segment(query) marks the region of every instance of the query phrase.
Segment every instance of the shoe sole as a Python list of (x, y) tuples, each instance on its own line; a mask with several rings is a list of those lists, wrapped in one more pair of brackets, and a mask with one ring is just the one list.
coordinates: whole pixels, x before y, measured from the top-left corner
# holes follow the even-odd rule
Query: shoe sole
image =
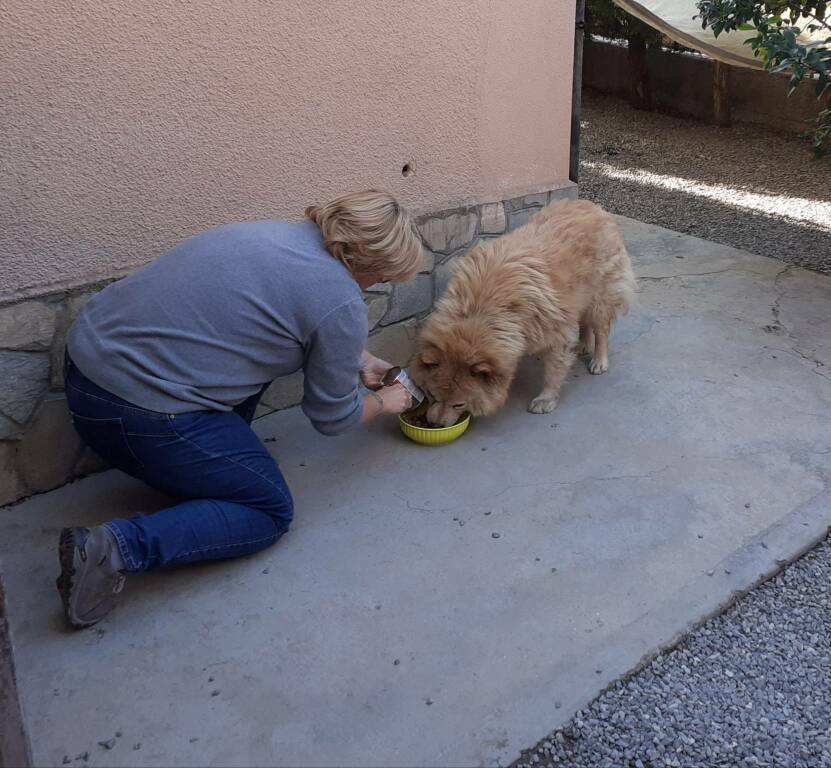
[(61, 531), (59, 542), (59, 559), (61, 571), (60, 575), (56, 580), (56, 585), (62, 601), (65, 617), (71, 628), (80, 629), (90, 626), (97, 622), (80, 622), (72, 618), (71, 611), (72, 592), (76, 575), (75, 560), (76, 545), (74, 529), (66, 528)]

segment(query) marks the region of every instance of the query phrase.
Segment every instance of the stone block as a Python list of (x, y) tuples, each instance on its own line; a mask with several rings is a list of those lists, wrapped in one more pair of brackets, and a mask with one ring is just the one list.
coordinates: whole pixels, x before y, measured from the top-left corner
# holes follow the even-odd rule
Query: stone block
[(482, 205), (481, 210), (481, 225), (480, 229), (483, 234), (500, 234), (504, 232), (507, 224), (505, 210), (503, 203), (499, 202)]
[(275, 380), (262, 396), (261, 403), (274, 411), (291, 407), (299, 404), (303, 396), (303, 373), (299, 371), (293, 374)]
[[(10, 352), (2, 351), (0, 355), (0, 415), (13, 420), (19, 425), (23, 425), (29, 419), (38, 403), (48, 388), (49, 365), (48, 356), (44, 353), (20, 352)], [(2, 428), (6, 420), (0, 420), (0, 428)], [(9, 435), (0, 434), (0, 439)]]
[(16, 456), (18, 443), (8, 442), (0, 442), (0, 506), (10, 503), (26, 495), (26, 491), (17, 473), (16, 464)]
[(80, 455), (73, 469), (72, 473), (73, 477), (80, 477), (98, 473), (109, 469), (110, 465), (101, 457), (88, 447), (83, 447)]
[(439, 299), (446, 289), (449, 279), (461, 257), (457, 256), (450, 259), (446, 262), (437, 267), (435, 275), (435, 298)]
[(442, 218), (434, 217), (427, 219), (418, 226), (427, 249), (437, 253), (449, 253), (470, 243), (475, 238), (478, 217), (476, 211), (465, 211), (451, 214)]
[(368, 326), (371, 331), (380, 323), (387, 311), (389, 304), (389, 299), (387, 295), (380, 294), (366, 296), (365, 299), (368, 311)]
[(54, 335), (56, 315), (60, 303), (32, 300), (17, 303), (0, 308), (0, 349), (38, 351), (45, 351), (49, 349)]
[(508, 212), (517, 211), (528, 208), (541, 208), (548, 204), (549, 192), (542, 192), (518, 197), (505, 201), (505, 206)]
[(257, 406), (255, 410), (254, 419), (255, 420), (275, 412), (274, 409), (260, 402)]
[(19, 447), (17, 457), (18, 471), (23, 482), (29, 490), (36, 492), (47, 491), (65, 483), (72, 477), (74, 468), (82, 451), (83, 444), (74, 427), (64, 398), (59, 395), (49, 395), (41, 404), (34, 418), (28, 426)]
[(62, 389), (64, 384), (63, 375), (64, 354), (67, 333), (87, 302), (96, 291), (92, 291), (70, 297), (65, 303), (57, 317), (56, 330), (50, 351), (50, 385), (52, 389)]
[(17, 424), (12, 420), (0, 414), (0, 440), (4, 440), (19, 439), (23, 433), (23, 427)]
[(388, 325), (425, 312), (430, 309), (433, 299), (433, 293), (432, 276), (426, 275), (420, 275), (407, 283), (399, 284), (395, 286), (389, 311), (384, 319), (383, 324)]
[(415, 320), (385, 327), (368, 338), (367, 348), (370, 353), (393, 365), (406, 366), (414, 352), (417, 326)]
[(435, 266), (436, 260), (436, 255), (431, 251), (425, 248), (422, 267), (420, 270), (420, 274), (426, 274), (432, 272)]
[(549, 203), (566, 199), (578, 199), (578, 186), (573, 182), (569, 181), (562, 186), (558, 188), (550, 190), (548, 194), (549, 199)]
[(508, 230), (512, 231), (528, 223), (529, 219), (538, 211), (535, 209), (526, 209), (513, 212), (511, 212), (508, 217)]
[(393, 287), (390, 283), (376, 283), (371, 286), (365, 290), (364, 294), (391, 294)]

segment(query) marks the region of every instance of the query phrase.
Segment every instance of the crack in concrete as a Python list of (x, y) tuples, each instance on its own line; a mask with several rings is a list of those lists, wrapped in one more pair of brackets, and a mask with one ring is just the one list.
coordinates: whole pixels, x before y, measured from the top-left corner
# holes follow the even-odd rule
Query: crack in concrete
[(780, 285), (781, 278), (788, 272), (793, 269), (794, 265), (786, 265), (774, 276), (773, 283), (773, 287), (776, 294), (776, 298), (771, 308), (772, 315), (774, 320), (773, 327), (779, 329), (784, 329), (788, 336), (792, 339), (791, 331), (781, 320), (781, 303), (785, 295), (785, 291)]
[(459, 507), (439, 508), (435, 508), (415, 506), (405, 497), (395, 491), (393, 495), (401, 501), (404, 502), (407, 507), (408, 511), (424, 513), (441, 513), (452, 512)]
[(657, 323), (655, 317), (650, 317), (649, 319), (650, 323), (646, 328), (638, 332), (634, 337), (623, 340), (615, 345), (617, 349), (623, 349), (637, 342), (645, 335), (654, 330)]
[(807, 353), (796, 346), (799, 340), (795, 337), (792, 331), (783, 321), (781, 317), (782, 305), (783, 300), (788, 297), (785, 290), (780, 284), (781, 279), (791, 271), (798, 267), (792, 264), (784, 266), (774, 277), (773, 286), (776, 296), (771, 308), (771, 313), (773, 317), (773, 323), (765, 330), (778, 331), (784, 331), (785, 335), (794, 343), (789, 349), (776, 350), (787, 354), (793, 354), (814, 365), (812, 372), (824, 379), (831, 381), (831, 377), (818, 369), (826, 367), (826, 363), (813, 354)]
[(683, 273), (661, 276), (655, 276), (637, 275), (637, 281), (660, 281), (685, 277), (694, 277), (715, 275), (733, 271), (742, 272), (747, 272), (751, 274), (759, 275), (759, 273), (739, 267), (729, 267), (724, 269), (706, 272), (690, 273)]
[(828, 381), (831, 381), (831, 376), (819, 369), (826, 367), (826, 363), (815, 356), (804, 352), (795, 346), (790, 348), (766, 347), (766, 350), (783, 353), (808, 362), (813, 363), (813, 367), (808, 370), (813, 373)]
[(570, 481), (546, 481), (538, 483), (522, 484), (510, 485), (490, 497), (495, 499), (512, 490), (521, 489), (543, 487), (560, 487), (577, 485), (588, 482), (600, 482), (631, 479), (651, 479), (656, 475), (667, 471), (671, 466), (666, 464), (663, 468), (656, 469), (644, 474), (625, 475), (603, 476), (598, 477), (590, 476)]
[[(510, 485), (495, 494), (487, 496), (490, 499), (496, 499), (513, 490), (530, 488), (563, 487), (577, 485), (589, 482), (599, 482), (634, 479), (651, 479), (656, 475), (669, 470), (670, 464), (643, 474), (603, 476), (598, 477), (590, 476), (569, 481), (547, 481), (536, 483)], [(408, 511), (423, 513), (446, 513), (458, 511), (468, 505), (460, 505), (452, 507), (433, 508), (414, 505), (404, 496), (394, 491), (393, 495), (405, 504)], [(462, 526), (473, 518), (469, 517), (462, 522)]]

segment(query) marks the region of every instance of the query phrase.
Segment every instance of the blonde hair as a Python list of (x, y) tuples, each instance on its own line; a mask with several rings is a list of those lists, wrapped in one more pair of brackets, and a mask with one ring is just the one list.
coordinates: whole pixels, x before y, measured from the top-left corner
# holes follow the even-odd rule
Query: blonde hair
[(319, 227), (328, 251), (357, 277), (375, 277), (384, 282), (403, 282), (413, 277), (421, 268), (423, 260), (421, 240), (410, 215), (391, 195), (375, 190), (344, 194), (322, 207), (310, 206), (304, 213)]

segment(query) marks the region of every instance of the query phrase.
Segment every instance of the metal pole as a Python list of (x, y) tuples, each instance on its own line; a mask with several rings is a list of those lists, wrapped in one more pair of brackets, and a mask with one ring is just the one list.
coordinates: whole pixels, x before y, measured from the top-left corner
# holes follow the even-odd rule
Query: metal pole
[(572, 182), (577, 183), (579, 176), (580, 120), (581, 108), (582, 73), (583, 63), (583, 44), (585, 20), (585, 0), (576, 0), (575, 30), (574, 43), (573, 70), (570, 148), (569, 177)]

